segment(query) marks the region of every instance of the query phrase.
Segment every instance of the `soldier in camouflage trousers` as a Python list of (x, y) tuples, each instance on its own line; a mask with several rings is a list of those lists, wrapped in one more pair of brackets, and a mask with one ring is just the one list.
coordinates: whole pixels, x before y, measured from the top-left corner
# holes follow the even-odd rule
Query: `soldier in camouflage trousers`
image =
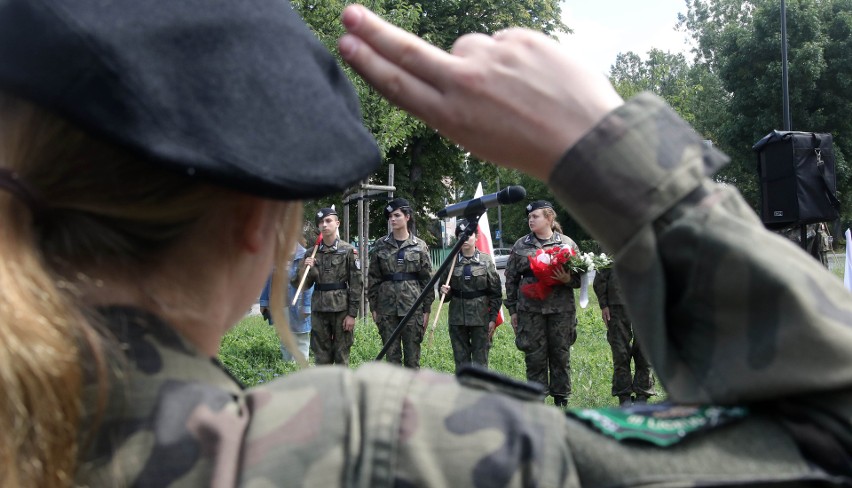
[[(407, 199), (395, 198), (385, 209), (385, 215), (393, 231), (382, 239), (377, 240), (370, 255), (368, 279), (368, 295), (374, 321), (377, 325), (383, 343), (387, 344), (393, 332), (430, 280), (432, 273), (431, 257), (426, 243), (414, 235), (413, 213)], [(434, 289), (430, 289), (421, 305), (422, 313), (414, 313), (402, 329), (398, 339), (387, 351), (387, 360), (392, 363), (401, 364), (408, 368), (419, 369), (421, 345), (434, 297)]]
[(321, 208), (316, 215), (316, 222), (323, 237), (315, 258), (305, 257), (299, 273), (293, 279), (299, 279), (308, 268), (304, 287), (315, 286), (311, 303), (312, 313), (311, 350), (317, 364), (339, 364), (348, 367), (351, 348), (353, 344), (355, 320), (358, 315), (362, 285), (360, 262), (355, 248), (338, 238), (339, 218), (335, 208)]
[[(479, 232), (478, 227), (462, 246), (455, 263), (449, 285), (442, 285), (441, 291), (449, 302), (448, 321), (449, 333), (457, 372), (463, 364), (474, 363), (487, 367), (490, 339), (496, 326), (496, 321), (502, 302), (502, 287), (500, 277), (490, 255), (481, 252), (474, 246)], [(457, 239), (469, 223), (465, 221), (457, 222), (456, 233)], [(438, 282), (446, 284), (449, 268)]]
[[(607, 340), (611, 347), (613, 364), (612, 395), (617, 397), (621, 406), (630, 406), (633, 402), (646, 403), (648, 398), (656, 394), (653, 388), (654, 381), (650, 365), (639, 347), (638, 340), (634, 335), (632, 325), (627, 313), (619, 282), (612, 268), (598, 269), (594, 281), (594, 288), (601, 310), (602, 319), (607, 327)], [(635, 368), (635, 372), (631, 372), (631, 361)]]
[(570, 349), (576, 339), (576, 318), (574, 288), (580, 288), (580, 276), (566, 271), (556, 271), (562, 284), (554, 286), (549, 296), (544, 301), (528, 297), (522, 291), (523, 286), (537, 281), (530, 268), (529, 257), (535, 255), (536, 251), (553, 247), (569, 247), (579, 252), (576, 242), (562, 234), (551, 203), (543, 200), (536, 200), (526, 207), (531, 233), (517, 240), (513, 247), (505, 269), (506, 291), (506, 303), (516, 335), (515, 344), (524, 353), (527, 379), (544, 385), (557, 406), (565, 406), (571, 391), (570, 364)]

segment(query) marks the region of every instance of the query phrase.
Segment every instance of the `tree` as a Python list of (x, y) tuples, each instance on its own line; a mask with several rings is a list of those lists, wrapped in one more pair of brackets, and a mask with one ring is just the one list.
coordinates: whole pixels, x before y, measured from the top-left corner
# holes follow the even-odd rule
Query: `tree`
[[(468, 156), (465, 150), (448, 141), (418, 120), (391, 106), (350, 70), (345, 67), (359, 94), (366, 125), (375, 136), (386, 164), (395, 164), (395, 195), (408, 198), (417, 209), (424, 208), (426, 212), (415, 212), (419, 229), (427, 229), (432, 214), (444, 206), (451, 193), (446, 181), (465, 181)], [(568, 31), (560, 19), (560, 0), (433, 0), (422, 4), (401, 0), (374, 0), (363, 3), (391, 22), (445, 49), (450, 49), (455, 39), (466, 33), (479, 32), (489, 34), (511, 26), (521, 26), (539, 30), (547, 34)], [(340, 0), (327, 0), (320, 2), (297, 0), (293, 4), (323, 43), (335, 52), (336, 41), (343, 32), (338, 15), (347, 2)], [(371, 205), (371, 218), (373, 222), (384, 222), (383, 206)], [(387, 172), (385, 168), (370, 178), (375, 184), (387, 184)], [(373, 225), (375, 238), (385, 230), (384, 225)], [(434, 237), (422, 232), (419, 236), (434, 243)]]
[[(733, 163), (720, 173), (719, 180), (734, 183), (755, 209), (760, 198), (755, 169), (756, 157), (750, 147), (769, 131), (782, 128), (780, 5), (777, 0), (685, 0), (689, 13), (680, 17), (680, 26), (686, 29), (696, 42), (695, 62), (718, 77), (727, 96), (717, 106), (725, 115), (716, 131), (719, 139), (714, 141), (732, 157)], [(850, 172), (844, 156), (852, 151), (852, 140), (846, 134), (852, 134), (852, 121), (848, 116), (852, 97), (848, 89), (852, 83), (852, 54), (849, 50), (852, 45), (852, 2), (848, 0), (789, 0), (787, 5), (788, 52), (790, 107), (794, 130), (832, 133), (835, 137), (838, 183), (847, 221), (852, 200)]]

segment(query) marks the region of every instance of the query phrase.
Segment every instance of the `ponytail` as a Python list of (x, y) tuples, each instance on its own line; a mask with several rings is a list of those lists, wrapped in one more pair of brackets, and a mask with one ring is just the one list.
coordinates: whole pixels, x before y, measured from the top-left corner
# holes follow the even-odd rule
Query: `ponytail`
[(556, 213), (552, 208), (548, 207), (542, 208), (544, 217), (551, 219), (551, 230), (560, 234), (564, 234), (563, 230), (560, 224), (556, 219)]

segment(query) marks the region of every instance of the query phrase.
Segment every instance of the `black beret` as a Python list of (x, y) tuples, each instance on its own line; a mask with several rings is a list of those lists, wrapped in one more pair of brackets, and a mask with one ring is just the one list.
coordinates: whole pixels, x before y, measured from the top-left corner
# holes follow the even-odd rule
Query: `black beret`
[(385, 208), (384, 213), (386, 219), (390, 218), (390, 214), (394, 211), (398, 209), (406, 209), (406, 208), (410, 210), (410, 206), (409, 202), (405, 199), (401, 198), (396, 198), (391, 200)]
[(245, 193), (276, 199), (312, 198), (340, 191), (374, 171), (381, 160), (375, 142), (363, 125), (356, 93), (335, 60), (287, 2), (264, 0), (189, 0), (167, 1), (114, 0), (0, 0), (0, 89), (26, 99), (69, 120), (94, 134), (143, 154), (155, 164)]
[(322, 208), (317, 212), (316, 217), (316, 223), (318, 224), (324, 220), (324, 218), (330, 215), (334, 215), (337, 216), (338, 214), (332, 206), (331, 208)]
[(553, 209), (553, 205), (549, 202), (545, 200), (537, 200), (532, 202), (526, 206), (526, 211), (527, 215), (533, 211), (539, 209), (544, 208), (548, 208)]

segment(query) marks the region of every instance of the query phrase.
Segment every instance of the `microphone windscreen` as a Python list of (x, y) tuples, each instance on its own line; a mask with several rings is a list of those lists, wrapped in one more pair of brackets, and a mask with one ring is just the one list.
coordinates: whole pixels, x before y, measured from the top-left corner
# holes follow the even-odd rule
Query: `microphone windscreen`
[(524, 187), (520, 186), (509, 186), (501, 190), (498, 194), (498, 202), (501, 204), (510, 204), (518, 202), (524, 199), (527, 193)]

